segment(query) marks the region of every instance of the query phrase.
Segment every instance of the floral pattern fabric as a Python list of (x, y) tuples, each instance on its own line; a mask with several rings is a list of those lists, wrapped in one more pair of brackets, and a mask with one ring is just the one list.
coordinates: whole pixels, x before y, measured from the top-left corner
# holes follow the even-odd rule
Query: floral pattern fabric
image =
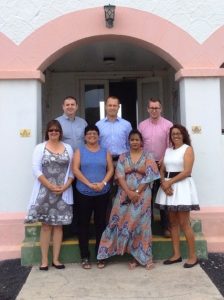
[(121, 155), (118, 161), (115, 174), (115, 178), (124, 177), (128, 186), (132, 189), (137, 189), (140, 184), (144, 183), (148, 184), (147, 188), (140, 194), (140, 200), (136, 203), (128, 202), (126, 192), (119, 187), (114, 202), (108, 226), (106, 228), (102, 236), (97, 257), (99, 260), (108, 258), (114, 255), (122, 255), (125, 253), (130, 253), (140, 264), (145, 265), (152, 259), (152, 244), (151, 221), (151, 192), (150, 183), (159, 178), (159, 172), (156, 164), (150, 154), (143, 152), (137, 163), (133, 163), (129, 152)]
[[(39, 192), (37, 198), (36, 203), (30, 207), (28, 214), (26, 218), (25, 222), (30, 223), (39, 221), (49, 225), (64, 225), (71, 224), (73, 215), (72, 212), (72, 206), (65, 203), (62, 198), (62, 195), (57, 195), (52, 192), (41, 184)], [(44, 176), (52, 183), (58, 185), (63, 185), (68, 167), (69, 163), (69, 155), (66, 149), (62, 154), (55, 154), (51, 152), (45, 148), (44, 153), (42, 160), (42, 171)]]

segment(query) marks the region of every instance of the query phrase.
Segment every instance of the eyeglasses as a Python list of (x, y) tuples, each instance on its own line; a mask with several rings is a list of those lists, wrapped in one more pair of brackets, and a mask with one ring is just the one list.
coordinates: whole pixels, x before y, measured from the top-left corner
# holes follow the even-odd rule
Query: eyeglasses
[(58, 129), (49, 129), (48, 132), (60, 132), (60, 130)]
[(149, 110), (160, 110), (162, 108), (158, 107), (149, 107)]

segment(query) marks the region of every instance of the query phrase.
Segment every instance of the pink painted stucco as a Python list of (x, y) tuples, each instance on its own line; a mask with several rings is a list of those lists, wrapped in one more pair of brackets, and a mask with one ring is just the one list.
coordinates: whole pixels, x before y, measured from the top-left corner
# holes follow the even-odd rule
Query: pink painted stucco
[(2, 260), (16, 258), (20, 258), (21, 254), (21, 244), (24, 238), (24, 222), (25, 214), (24, 212), (18, 213), (20, 212), (16, 213), (0, 213), (0, 261)]
[[(0, 213), (0, 261), (6, 259), (19, 258), (21, 255), (20, 251), (22, 242), (24, 238), (24, 224), (25, 212), (19, 213)], [(192, 219), (200, 219), (202, 222), (202, 227), (204, 236), (207, 241), (208, 251), (211, 252), (224, 252), (224, 236), (223, 232), (224, 222), (224, 207), (202, 207), (200, 211), (191, 213)]]
[(202, 223), (202, 231), (204, 235), (207, 242), (208, 250), (208, 252), (224, 252), (224, 235), (223, 231), (224, 225), (224, 207), (201, 207), (201, 210), (196, 212), (192, 212), (191, 215), (193, 219), (200, 219)]
[(204, 52), (206, 52), (212, 59), (215, 66), (220, 67), (224, 62), (224, 50), (223, 52), (224, 46), (224, 26), (223, 26), (218, 29), (203, 43), (202, 47)]
[(140, 46), (148, 49), (170, 63), (177, 71), (181, 69), (195, 70), (203, 68), (209, 70), (219, 68), (224, 59), (223, 46), (224, 27), (220, 29), (201, 45), (187, 33), (170, 22), (150, 13), (130, 8), (116, 7), (116, 20), (113, 28), (109, 29), (105, 27), (104, 12), (102, 7), (98, 7), (79, 11), (67, 14), (49, 22), (34, 32), (19, 45), (17, 46), (2, 34), (0, 34), (1, 51), (0, 62), (0, 78), (11, 78), (18, 75), (15, 71), (20, 72), (20, 77), (28, 78), (30, 72), (31, 79), (38, 75), (33, 72), (38, 70), (43, 71), (54, 61), (68, 52), (77, 45), (85, 43), (90, 43), (95, 40), (102, 40), (108, 37), (131, 41)]
[(193, 68), (189, 69), (187, 68), (185, 69), (180, 69), (175, 75), (175, 80), (177, 81), (184, 77), (184, 78), (189, 77), (224, 77), (224, 69), (222, 68)]

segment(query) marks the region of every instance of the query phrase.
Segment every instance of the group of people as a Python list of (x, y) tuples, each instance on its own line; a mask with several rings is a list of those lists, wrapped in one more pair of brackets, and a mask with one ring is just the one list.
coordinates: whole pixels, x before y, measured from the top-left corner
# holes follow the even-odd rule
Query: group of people
[[(93, 125), (88, 125), (86, 121), (76, 115), (78, 104), (76, 99), (70, 96), (64, 99), (63, 106), (64, 114), (55, 120), (50, 121), (47, 125), (44, 142), (36, 146), (33, 155), (33, 170), (35, 181), (28, 209), (26, 222), (34, 222), (38, 221), (42, 223), (40, 236), (41, 258), (40, 270), (47, 271), (49, 267), (48, 252), (51, 236), (53, 244), (53, 255), (52, 266), (58, 269), (65, 269), (59, 258), (63, 235), (62, 225), (72, 224), (73, 230), (77, 230), (79, 241), (81, 264), (84, 269), (92, 269), (89, 248), (89, 227), (92, 214), (94, 218), (96, 241), (95, 249), (97, 260), (97, 268), (105, 268), (106, 259), (115, 255), (131, 254), (133, 259), (129, 262), (129, 268), (133, 269), (140, 264), (149, 270), (153, 267), (152, 252), (152, 239), (151, 222), (153, 218), (153, 202), (160, 211), (161, 223), (165, 237), (171, 236), (173, 247), (173, 256), (163, 262), (167, 265), (181, 262), (179, 233), (180, 229), (184, 232), (188, 244), (189, 256), (183, 267), (190, 268), (198, 263), (195, 248), (194, 234), (190, 224), (190, 210), (199, 210), (197, 194), (191, 174), (194, 161), (194, 154), (189, 135), (185, 127), (181, 125), (175, 125), (161, 116), (162, 108), (160, 99), (150, 99), (147, 108), (150, 117), (139, 124), (138, 129), (132, 129), (131, 123), (117, 116), (120, 104), (118, 97), (109, 96), (105, 102), (106, 117)], [(107, 211), (111, 205), (111, 211)]]

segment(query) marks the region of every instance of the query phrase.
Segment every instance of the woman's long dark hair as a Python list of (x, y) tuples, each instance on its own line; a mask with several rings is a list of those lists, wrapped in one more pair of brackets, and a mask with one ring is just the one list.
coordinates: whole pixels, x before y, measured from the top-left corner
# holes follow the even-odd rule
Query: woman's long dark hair
[(170, 129), (169, 135), (169, 139), (173, 146), (174, 146), (174, 145), (171, 138), (172, 130), (174, 129), (178, 129), (181, 133), (183, 137), (183, 143), (187, 144), (187, 145), (191, 146), (191, 140), (188, 132), (186, 128), (180, 124), (174, 124)]

